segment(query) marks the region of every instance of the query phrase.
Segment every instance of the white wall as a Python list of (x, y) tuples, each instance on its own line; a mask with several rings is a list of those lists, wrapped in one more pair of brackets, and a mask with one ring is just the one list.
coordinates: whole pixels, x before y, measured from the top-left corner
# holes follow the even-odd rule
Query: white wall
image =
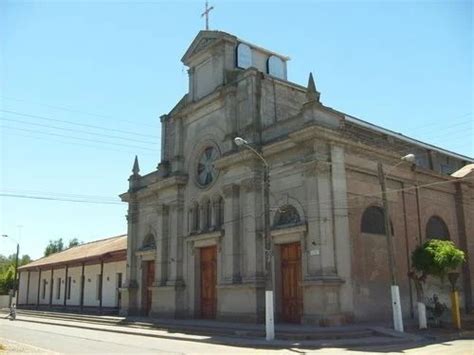
[(18, 303), (21, 304), (26, 304), (27, 302), (26, 298), (27, 294), (28, 273), (29, 272), (19, 272), (20, 282), (19, 281), (19, 286)]
[(124, 283), (125, 277), (126, 261), (121, 261), (117, 262), (108, 263), (104, 264), (103, 295), (103, 307), (117, 307), (117, 297), (118, 293), (117, 286), (118, 278), (117, 274), (120, 273), (122, 274), (122, 284)]
[[(50, 284), (51, 270), (45, 270), (41, 272), (40, 289), (40, 299), (39, 297), (40, 304), (49, 304), (50, 290)], [(43, 295), (43, 292), (44, 282), (46, 282), (45, 291)]]
[(75, 306), (80, 306), (81, 279), (82, 267), (83, 266), (80, 266), (76, 267), (72, 267), (68, 269), (68, 277), (71, 277), (71, 298), (66, 300), (66, 305)]
[(84, 296), (84, 306), (93, 306), (100, 307), (100, 301), (97, 297), (97, 276), (100, 275), (100, 264), (93, 265), (86, 265), (84, 272), (85, 277)]
[[(65, 268), (61, 268), (63, 269), (56, 269), (54, 270), (53, 291), (53, 295), (52, 304), (55, 305), (62, 305), (64, 304), (65, 282)], [(59, 277), (61, 282), (60, 286), (59, 299), (58, 298), (58, 289), (57, 284), (59, 280), (58, 281)]]

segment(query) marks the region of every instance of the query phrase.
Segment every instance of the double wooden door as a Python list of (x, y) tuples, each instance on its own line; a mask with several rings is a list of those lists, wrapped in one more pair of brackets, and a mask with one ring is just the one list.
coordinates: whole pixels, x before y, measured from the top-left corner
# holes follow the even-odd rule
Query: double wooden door
[(303, 306), (302, 290), (300, 285), (301, 281), (301, 252), (300, 243), (282, 244), (280, 248), (281, 262), (281, 279), (282, 321), (293, 323), (300, 323), (301, 321)]
[(217, 255), (216, 246), (212, 246), (208, 247), (200, 248), (200, 272), (201, 276), (200, 281), (200, 306), (201, 318), (208, 319), (215, 319), (216, 315), (217, 301), (216, 297)]
[(152, 301), (152, 291), (149, 289), (153, 284), (155, 276), (155, 262), (153, 261), (148, 261), (146, 262), (145, 263), (145, 270), (146, 274), (145, 277), (145, 314), (148, 315), (151, 309)]

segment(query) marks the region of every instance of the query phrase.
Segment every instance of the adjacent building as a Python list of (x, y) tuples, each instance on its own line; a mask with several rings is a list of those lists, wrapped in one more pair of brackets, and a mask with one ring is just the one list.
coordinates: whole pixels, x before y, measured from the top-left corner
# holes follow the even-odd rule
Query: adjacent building
[(18, 307), (23, 308), (53, 309), (57, 310), (91, 312), (117, 313), (121, 302), (120, 291), (125, 273), (126, 263), (127, 235), (122, 235), (83, 244), (45, 257), (32, 262), (19, 268), (19, 285), (17, 301)]

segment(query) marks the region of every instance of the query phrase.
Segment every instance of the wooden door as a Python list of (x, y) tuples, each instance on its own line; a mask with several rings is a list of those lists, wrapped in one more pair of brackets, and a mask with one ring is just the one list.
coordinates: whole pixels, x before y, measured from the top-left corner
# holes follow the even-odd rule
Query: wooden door
[(153, 261), (149, 261), (145, 262), (146, 266), (145, 271), (146, 272), (145, 279), (145, 314), (148, 315), (151, 309), (152, 301), (152, 291), (149, 289), (153, 284), (155, 276), (155, 262)]
[(200, 292), (201, 300), (200, 304), (201, 310), (201, 318), (210, 319), (215, 319), (216, 315), (217, 302), (216, 295), (216, 285), (217, 253), (216, 246), (200, 248), (200, 267), (201, 273)]
[(282, 321), (293, 323), (300, 323), (302, 314), (303, 303), (302, 296), (302, 292), (300, 284), (301, 280), (301, 255), (300, 242), (295, 243), (285, 244), (281, 245), (281, 269)]

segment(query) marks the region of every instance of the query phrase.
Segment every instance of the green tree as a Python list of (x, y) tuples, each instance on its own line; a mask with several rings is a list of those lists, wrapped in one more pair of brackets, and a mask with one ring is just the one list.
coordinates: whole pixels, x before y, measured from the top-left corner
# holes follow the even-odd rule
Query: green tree
[(55, 253), (60, 252), (66, 249), (82, 244), (83, 243), (76, 238), (74, 238), (69, 240), (68, 247), (66, 248), (64, 247), (64, 243), (62, 238), (60, 238), (56, 240), (50, 240), (44, 252), (44, 256), (48, 256)]
[(50, 240), (46, 248), (45, 247), (44, 255), (45, 257), (58, 252), (62, 251), (64, 248), (64, 244), (62, 238), (60, 238), (56, 240)]
[(442, 282), (449, 272), (454, 270), (465, 262), (465, 256), (464, 252), (456, 247), (453, 242), (445, 240), (432, 239), (419, 246), (413, 251), (411, 259), (413, 268), (422, 277), (431, 276), (441, 279)]
[[(14, 288), (14, 278), (15, 264), (16, 254), (13, 254), (7, 257), (3, 256), (5, 255), (0, 255), (0, 294), (7, 294), (10, 289)], [(24, 265), (30, 262), (31, 258), (27, 255), (23, 255), (19, 260), (18, 266)]]

